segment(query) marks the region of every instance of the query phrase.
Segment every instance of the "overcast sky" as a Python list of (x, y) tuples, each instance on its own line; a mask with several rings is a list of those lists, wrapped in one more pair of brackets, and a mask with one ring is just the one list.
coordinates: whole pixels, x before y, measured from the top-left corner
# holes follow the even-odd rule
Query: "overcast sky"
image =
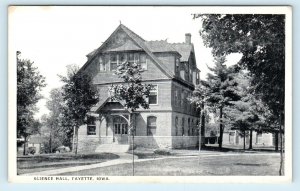
[[(18, 50), (22, 52), (21, 58), (27, 58), (35, 62), (41, 74), (46, 77), (47, 86), (43, 89), (42, 93), (45, 98), (38, 102), (38, 106), (40, 110), (36, 117), (39, 117), (48, 112), (45, 106), (46, 100), (51, 89), (62, 85), (57, 75), (66, 73), (66, 65), (75, 64), (82, 66), (86, 61), (86, 55), (93, 50), (100, 46), (118, 26), (120, 22), (137, 34), (146, 40), (163, 40), (167, 39), (168, 42), (184, 42), (185, 38), (185, 33), (191, 33), (196, 55), (197, 66), (201, 71), (200, 78), (204, 79), (208, 71), (206, 65), (212, 66), (213, 58), (210, 50), (203, 45), (199, 32), (201, 25), (200, 19), (193, 20), (191, 13), (201, 13), (201, 10), (194, 7), (174, 7), (170, 8), (160, 7), (98, 7), (94, 6), (88, 7), (63, 7), (53, 6), (51, 7), (24, 7), (10, 8), (9, 17), (9, 53), (14, 53)], [(238, 54), (227, 57), (228, 64), (236, 64), (240, 57)]]

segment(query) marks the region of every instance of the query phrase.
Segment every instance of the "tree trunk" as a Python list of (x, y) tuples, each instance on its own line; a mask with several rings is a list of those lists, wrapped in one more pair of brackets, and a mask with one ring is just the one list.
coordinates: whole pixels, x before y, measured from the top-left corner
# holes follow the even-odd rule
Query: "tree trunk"
[(27, 140), (27, 136), (24, 136), (24, 142), (23, 151), (23, 155), (26, 155), (26, 146)]
[(50, 128), (50, 132), (49, 145), (49, 153), (52, 153), (52, 125)]
[(199, 119), (200, 124), (198, 124), (199, 126), (199, 149), (198, 162), (200, 165), (200, 155), (202, 147), (202, 122), (203, 124), (202, 117), (204, 112), (203, 111), (203, 106), (201, 103), (200, 114), (200, 121)]
[(129, 115), (129, 125), (130, 133), (132, 137), (132, 172), (134, 177), (135, 170), (134, 167), (135, 169), (134, 160), (134, 136), (135, 132), (133, 131), (135, 131), (133, 123), (133, 115), (131, 112)]
[(75, 153), (76, 156), (78, 152), (78, 128), (76, 125), (75, 130), (75, 134), (76, 138), (75, 136), (76, 140)]
[(283, 164), (284, 160), (283, 162), (283, 143), (282, 128), (282, 121), (281, 117), (283, 116), (279, 115), (280, 119), (280, 126), (279, 130), (280, 140), (280, 163), (279, 174), (280, 176), (284, 175)]
[(253, 131), (251, 128), (250, 132), (250, 136), (249, 145), (249, 150), (252, 150), (253, 149), (252, 144), (253, 137), (252, 133), (253, 135)]
[(220, 108), (220, 128), (219, 141), (218, 139), (219, 145), (219, 149), (223, 148), (222, 147), (223, 137), (223, 118), (222, 120), (223, 114), (223, 110), (222, 112), (223, 108), (221, 106)]
[(279, 134), (276, 130), (275, 135), (275, 151), (278, 151), (279, 141), (278, 137), (279, 135)]
[[(201, 120), (202, 120), (201, 125), (201, 137), (205, 137), (205, 116), (204, 107), (204, 103), (202, 106), (202, 111), (203, 109)], [(202, 141), (201, 143), (201, 149), (202, 147), (203, 146), (204, 146), (205, 142), (206, 141)], [(203, 144), (202, 143), (203, 142)]]
[(243, 134), (243, 150), (245, 150), (246, 146), (246, 131), (244, 129)]

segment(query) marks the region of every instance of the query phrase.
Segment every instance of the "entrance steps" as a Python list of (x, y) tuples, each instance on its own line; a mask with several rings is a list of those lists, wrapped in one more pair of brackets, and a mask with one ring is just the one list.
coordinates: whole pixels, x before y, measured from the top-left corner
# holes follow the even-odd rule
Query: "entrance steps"
[(95, 152), (100, 153), (98, 152), (114, 153), (125, 153), (129, 150), (130, 146), (129, 144), (102, 144), (98, 146), (97, 147), (95, 151)]

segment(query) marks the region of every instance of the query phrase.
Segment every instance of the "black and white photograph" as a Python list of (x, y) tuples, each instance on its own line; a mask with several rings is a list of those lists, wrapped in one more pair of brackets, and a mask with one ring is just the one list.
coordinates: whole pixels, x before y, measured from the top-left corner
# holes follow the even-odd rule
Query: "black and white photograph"
[(9, 106), (9, 176), (10, 182), (105, 183), (171, 183), (178, 182), (199, 183), (210, 182), (261, 183), (290, 182), (292, 178), (292, 60), (291, 31), (292, 9), (287, 6), (218, 7), (184, 6), (10, 6), (8, 10)]

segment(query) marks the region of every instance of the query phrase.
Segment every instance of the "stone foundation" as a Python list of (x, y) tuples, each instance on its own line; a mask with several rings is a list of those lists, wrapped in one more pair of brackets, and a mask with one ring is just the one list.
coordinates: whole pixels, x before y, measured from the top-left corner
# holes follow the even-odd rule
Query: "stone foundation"
[[(135, 136), (134, 143), (135, 147), (136, 146), (148, 148), (183, 148), (196, 147), (198, 144), (199, 139), (198, 136), (145, 136)], [(119, 144), (113, 142), (113, 137), (109, 136), (110, 137), (101, 137), (100, 139), (96, 137), (90, 137), (85, 139), (81, 139), (78, 144), (78, 152), (81, 153), (88, 153), (95, 152), (96, 149), (99, 145), (104, 144)], [(132, 140), (130, 137), (128, 144), (132, 145)]]
[[(198, 136), (173, 136), (135, 136), (134, 143), (135, 146), (138, 146), (148, 148), (183, 148), (196, 147), (198, 144)], [(129, 144), (132, 144), (132, 139), (130, 139)]]

